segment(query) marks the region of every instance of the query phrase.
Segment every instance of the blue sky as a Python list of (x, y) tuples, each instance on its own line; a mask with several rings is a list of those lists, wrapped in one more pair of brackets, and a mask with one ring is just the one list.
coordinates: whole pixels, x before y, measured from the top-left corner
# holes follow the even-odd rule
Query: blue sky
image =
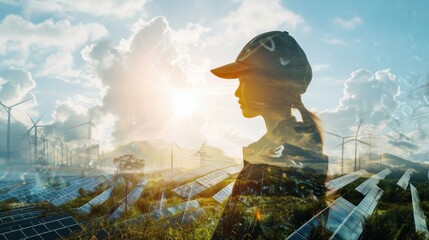
[[(9, 105), (28, 98), (33, 100), (14, 110), (16, 130), (31, 125), (26, 113), (36, 118), (44, 114), (41, 122), (54, 126), (46, 133), (77, 145), (86, 132), (61, 133), (61, 128), (87, 121), (90, 108), (99, 129), (94, 129), (94, 141), (102, 139), (106, 149), (132, 141), (155, 138), (178, 142), (191, 147), (198, 146), (207, 138), (209, 143), (222, 149), (229, 155), (240, 156), (241, 147), (258, 139), (265, 132), (262, 118), (246, 119), (242, 117), (233, 93), (238, 84), (233, 81), (223, 81), (211, 75), (208, 69), (233, 61), (240, 50), (254, 36), (265, 31), (285, 30), (295, 37), (305, 51), (313, 68), (313, 80), (303, 99), (306, 106), (320, 114), (326, 130), (346, 135), (352, 133), (358, 119), (363, 118), (367, 128), (377, 128), (376, 134), (380, 137), (378, 151), (394, 146), (393, 153), (424, 162), (428, 154), (423, 144), (428, 141), (425, 124), (419, 118), (419, 123), (401, 124), (400, 131), (410, 133), (406, 138), (402, 137), (388, 125), (392, 118), (401, 119), (424, 113), (427, 108), (406, 97), (409, 92), (427, 82), (429, 48), (427, 28), (429, 21), (428, 3), (421, 1), (412, 2), (398, 1), (271, 1), (241, 0), (203, 1), (132, 0), (125, 4), (114, 1), (77, 1), (69, 2), (62, 0), (18, 1), (0, 0), (0, 100)], [(339, 155), (336, 139), (326, 136), (326, 152), (334, 157)], [(176, 111), (178, 99), (188, 99), (188, 109), (185, 116)], [(5, 130), (5, 112), (0, 110), (1, 136)], [(403, 115), (404, 106), (412, 106), (413, 111)], [(22, 76), (21, 84), (27, 83), (26, 88), (17, 83), (17, 76)], [(0, 139), (0, 147), (4, 149), (5, 139)], [(414, 148), (403, 148), (405, 142)], [(383, 91), (388, 87), (398, 91)], [(374, 99), (370, 105), (364, 99)]]

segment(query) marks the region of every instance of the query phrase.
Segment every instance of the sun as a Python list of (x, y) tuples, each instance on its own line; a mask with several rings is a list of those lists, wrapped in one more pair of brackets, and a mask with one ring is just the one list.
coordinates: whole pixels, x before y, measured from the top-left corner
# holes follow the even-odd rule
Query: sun
[(173, 90), (172, 98), (171, 98), (173, 110), (173, 114), (174, 118), (179, 119), (181, 119), (189, 117), (193, 115), (199, 111), (200, 109), (200, 104), (197, 92), (196, 91), (188, 90), (185, 91)]

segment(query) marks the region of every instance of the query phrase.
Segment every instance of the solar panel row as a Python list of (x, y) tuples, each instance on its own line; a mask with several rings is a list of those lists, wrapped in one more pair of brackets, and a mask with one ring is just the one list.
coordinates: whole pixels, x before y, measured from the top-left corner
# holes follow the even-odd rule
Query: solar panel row
[(220, 182), (231, 176), (236, 173), (240, 172), (241, 168), (240, 166), (234, 166), (215, 171), (208, 174), (192, 182), (178, 187), (172, 191), (183, 197), (191, 198), (205, 190), (214, 186)]
[(398, 185), (405, 190), (407, 190), (410, 179), (413, 172), (413, 170), (411, 169), (407, 169), (403, 175), (399, 180), (397, 183), (397, 185)]
[[(130, 209), (133, 204), (140, 198), (148, 181), (147, 180), (146, 178), (137, 184), (137, 185), (127, 196), (127, 209)], [(115, 219), (119, 218), (121, 214), (125, 211), (126, 205), (125, 199), (126, 198), (122, 199), (122, 204), (111, 214), (111, 218), (114, 219)]]
[(367, 174), (367, 171), (366, 171), (362, 169), (348, 174), (334, 179), (330, 181), (325, 183), (325, 186), (329, 189), (333, 191), (336, 191), (347, 185), (361, 177), (362, 175)]
[(172, 181), (178, 182), (182, 182), (189, 179), (193, 179), (207, 174), (216, 170), (218, 170), (222, 168), (223, 167), (215, 166), (206, 166), (199, 168), (188, 171), (175, 175), (172, 179)]
[(233, 181), (213, 196), (212, 198), (216, 200), (217, 202), (222, 203), (224, 201), (231, 195), (235, 181)]
[(111, 193), (115, 187), (116, 186), (122, 182), (123, 182), (123, 179), (121, 178), (113, 183), (112, 186), (96, 197), (90, 201), (79, 208), (77, 210), (78, 212), (83, 213), (90, 213), (92, 207), (100, 205), (107, 201), (111, 194)]
[(424, 213), (420, 204), (420, 201), (417, 190), (411, 183), (410, 185), (410, 189), (412, 197), (413, 213), (416, 231), (425, 233), (428, 238), (429, 234), (427, 226), (425, 219)]
[(81, 231), (82, 229), (76, 221), (72, 217), (62, 215), (64, 216), (52, 216), (36, 221), (29, 222), (18, 225), (15, 225), (7, 229), (3, 229), (0, 234), (0, 239), (10, 240), (23, 239), (56, 239), (65, 237), (76, 231)]
[(365, 195), (375, 186), (377, 185), (380, 180), (385, 178), (385, 177), (391, 173), (390, 169), (387, 168), (372, 176), (364, 182), (355, 189), (364, 195)]

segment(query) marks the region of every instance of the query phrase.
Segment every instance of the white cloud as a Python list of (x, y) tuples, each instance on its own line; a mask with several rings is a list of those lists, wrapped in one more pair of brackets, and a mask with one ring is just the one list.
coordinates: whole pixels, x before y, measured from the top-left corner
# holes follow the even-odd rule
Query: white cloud
[(339, 26), (344, 29), (349, 30), (353, 30), (354, 28), (362, 23), (362, 19), (360, 17), (356, 16), (349, 19), (339, 18), (341, 17), (336, 17), (333, 21), (335, 25)]
[[(422, 89), (420, 92), (424, 95), (415, 96), (411, 91), (401, 92), (398, 83), (397, 76), (388, 69), (381, 70), (374, 73), (361, 69), (352, 73), (350, 78), (344, 82), (344, 93), (339, 105), (337, 108), (323, 112), (320, 116), (323, 122), (324, 130), (346, 136), (354, 135), (359, 119), (363, 118), (363, 124), (361, 128), (360, 134), (372, 134), (373, 138), (361, 136), (361, 140), (368, 142), (372, 141), (372, 147), (368, 148), (363, 145), (359, 146), (359, 152), (364, 154), (369, 152), (370, 150), (374, 153), (391, 153), (407, 159), (421, 161), (427, 159), (427, 144), (429, 144), (429, 125), (425, 120), (426, 115), (429, 110), (429, 98)], [(325, 145), (328, 154), (333, 154), (338, 157), (339, 151), (335, 146), (339, 144), (339, 140), (326, 134), (327, 138)], [(346, 151), (346, 157), (352, 157), (351, 146), (347, 144)]]
[(83, 45), (90, 41), (94, 41), (102, 38), (107, 35), (107, 30), (103, 25), (96, 23), (92, 23), (86, 24), (80, 23), (76, 25), (72, 25), (68, 20), (55, 21), (51, 19), (35, 24), (17, 15), (7, 15), (0, 23), (0, 46), (4, 46), (0, 54), (3, 54), (8, 51), (22, 51), (26, 52), (30, 47), (47, 48), (54, 47), (66, 51), (70, 51), (74, 50), (78, 47)]
[(173, 31), (164, 17), (157, 17), (149, 21), (140, 20), (133, 25), (131, 37), (121, 40), (117, 46), (108, 41), (102, 41), (85, 47), (81, 52), (83, 58), (97, 76), (108, 89), (102, 103), (101, 111), (105, 114), (111, 114), (117, 118), (112, 134), (117, 144), (121, 144), (144, 139), (165, 139), (174, 140), (181, 131), (185, 130), (188, 143), (193, 141), (199, 144), (203, 138), (199, 132), (199, 127), (202, 123), (201, 118), (197, 116), (188, 119), (186, 126), (173, 118), (173, 113), (178, 110), (173, 109), (172, 91), (183, 91), (192, 89), (192, 81), (189, 77), (193, 70), (187, 59), (187, 53), (189, 45), (195, 45), (199, 34), (205, 30), (201, 27), (196, 25), (188, 25), (188, 35), (193, 37), (183, 41), (175, 41), (173, 36), (181, 31)]
[(323, 37), (322, 40), (323, 42), (333, 45), (343, 45), (347, 43), (343, 40), (338, 38), (335, 38), (327, 36), (325, 37)]
[(32, 77), (30, 72), (23, 70), (15, 68), (10, 68), (0, 73), (0, 79), (2, 79), (0, 82), (0, 98), (4, 103), (10, 103), (22, 100), (26, 96), (36, 87), (36, 83)]
[(327, 69), (331, 68), (330, 67), (330, 65), (328, 64), (322, 64), (324, 63), (320, 64), (320, 63), (318, 64), (314, 64), (312, 68), (313, 72), (317, 72)]
[(128, 18), (136, 15), (137, 13), (142, 12), (144, 6), (149, 0), (129, 0), (125, 1), (111, 0), (96, 1), (76, 0), (72, 1), (62, 0), (34, 0), (32, 1), (21, 1), (21, 5), (23, 6), (24, 10), (27, 14), (39, 14), (43, 12), (59, 14), (59, 15), (70, 14), (74, 12), (79, 12), (97, 16), (111, 16), (119, 18)]
[(276, 30), (299, 31), (304, 32), (309, 30), (309, 26), (305, 22), (303, 17), (284, 7), (280, 0), (270, 0), (266, 1), (250, 0), (241, 1), (239, 8), (235, 11), (229, 13), (227, 17), (220, 19), (217, 24), (219, 28), (223, 30), (222, 34), (216, 38), (215, 42), (221, 42), (228, 45), (228, 41), (233, 41), (238, 38), (243, 39), (249, 39), (260, 33), (270, 31)]

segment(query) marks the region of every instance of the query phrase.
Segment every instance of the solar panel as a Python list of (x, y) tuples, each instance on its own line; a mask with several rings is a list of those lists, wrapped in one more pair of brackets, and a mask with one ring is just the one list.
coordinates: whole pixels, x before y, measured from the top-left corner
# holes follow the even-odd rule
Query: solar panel
[(3, 230), (0, 234), (0, 239), (12, 240), (19, 239), (25, 239), (29, 238), (36, 239), (53, 239), (62, 238), (67, 236), (71, 233), (77, 231), (81, 231), (82, 229), (76, 221), (72, 217), (68, 216), (52, 216), (39, 220), (41, 221), (36, 222), (30, 222), (26, 224), (21, 224), (7, 230)]
[(421, 232), (425, 233), (428, 238), (429, 234), (427, 226), (425, 219), (424, 213), (421, 207), (420, 202), (420, 201), (417, 190), (411, 183), (410, 185), (410, 189), (412, 197), (413, 213), (416, 231), (417, 232)]
[(78, 212), (83, 213), (88, 213), (91, 211), (92, 207), (100, 205), (106, 201), (107, 201), (111, 194), (111, 193), (115, 187), (116, 186), (122, 182), (123, 182), (123, 179), (121, 177), (120, 179), (114, 182), (112, 186), (96, 197), (94, 198), (90, 201), (79, 208), (77, 210)]
[(359, 170), (348, 174), (334, 179), (330, 181), (325, 183), (325, 186), (329, 189), (333, 191), (336, 191), (347, 185), (361, 177), (362, 175), (367, 174), (367, 171), (363, 170)]
[(220, 182), (231, 176), (241, 171), (241, 167), (237, 166), (233, 166), (227, 168), (215, 171), (192, 182), (178, 187), (172, 190), (177, 194), (183, 197), (191, 198), (205, 190), (214, 186)]
[(207, 166), (196, 169), (195, 169), (185, 172), (175, 175), (172, 179), (172, 181), (179, 182), (186, 181), (184, 180), (192, 179), (203, 176), (207, 174), (216, 170), (222, 169), (222, 167), (216, 166)]
[(399, 186), (405, 190), (407, 190), (409, 182), (410, 179), (413, 172), (413, 170), (411, 169), (407, 169), (403, 175), (399, 180), (397, 183)]
[(375, 186), (377, 185), (380, 180), (385, 178), (385, 177), (391, 173), (390, 169), (387, 168), (372, 176), (364, 182), (355, 189), (364, 195), (365, 195)]
[(81, 185), (76, 184), (66, 189), (62, 189), (57, 191), (59, 197), (54, 199), (50, 199), (50, 202), (55, 206), (60, 206), (66, 203), (75, 199), (80, 196), (79, 191), (80, 188), (90, 191), (94, 191), (98, 185), (107, 180), (104, 178), (92, 177), (87, 180), (82, 182)]
[[(140, 198), (148, 181), (147, 180), (146, 178), (139, 183), (137, 185), (127, 196), (127, 202), (128, 207), (126, 208), (130, 209), (133, 204)], [(111, 214), (111, 218), (114, 219), (115, 219), (119, 218), (123, 211), (125, 211), (125, 197), (122, 201), (122, 204)]]
[(222, 203), (224, 201), (231, 195), (235, 181), (232, 182), (217, 193), (211, 198), (215, 199), (217, 202)]
[(18, 213), (9, 215), (8, 216), (4, 216), (0, 218), (0, 229), (4, 227), (7, 224), (14, 223), (25, 220), (35, 218), (41, 215), (43, 211), (39, 210), (28, 210), (30, 211)]
[(363, 223), (364, 219), (372, 214), (383, 192), (378, 186), (374, 186), (368, 193), (365, 197), (353, 211), (346, 217), (342, 223), (336, 230), (330, 238), (330, 239), (347, 240), (357, 240), (363, 232)]

